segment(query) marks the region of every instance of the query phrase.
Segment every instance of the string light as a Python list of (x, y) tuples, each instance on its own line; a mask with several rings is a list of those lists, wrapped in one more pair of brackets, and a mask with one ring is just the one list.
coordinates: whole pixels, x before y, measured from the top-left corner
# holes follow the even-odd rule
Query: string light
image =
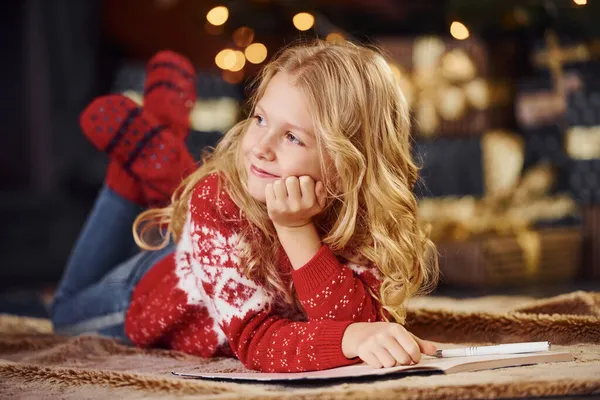
[(212, 9), (207, 13), (206, 17), (208, 22), (216, 26), (223, 25), (227, 20), (229, 16), (229, 12), (226, 6), (217, 6)]
[(230, 49), (224, 49), (217, 54), (215, 58), (215, 62), (218, 67), (224, 70), (227, 70), (233, 67), (236, 63), (236, 59), (237, 59), (236, 55), (234, 51)]
[(250, 45), (245, 49), (245, 57), (249, 62), (254, 64), (258, 64), (262, 62), (266, 59), (267, 55), (267, 49), (265, 45), (261, 43), (254, 43)]
[(577, 5), (578, 5), (582, 6), (587, 4), (587, 0), (573, 0), (573, 2)]
[(242, 26), (234, 31), (232, 36), (235, 44), (239, 47), (244, 48), (251, 44), (254, 38), (254, 32), (250, 27)]
[(308, 13), (303, 12), (296, 14), (293, 18), (293, 23), (296, 28), (301, 31), (305, 31), (311, 28), (314, 24), (314, 16)]
[(463, 40), (468, 38), (470, 34), (469, 31), (465, 25), (460, 22), (456, 21), (453, 21), (450, 27), (450, 32), (453, 37), (458, 40)]

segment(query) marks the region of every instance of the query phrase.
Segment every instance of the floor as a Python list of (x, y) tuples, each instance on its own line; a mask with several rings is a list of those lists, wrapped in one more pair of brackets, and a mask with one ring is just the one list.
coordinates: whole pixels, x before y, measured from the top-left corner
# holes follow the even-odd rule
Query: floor
[[(440, 286), (432, 295), (437, 296), (448, 296), (458, 298), (462, 298), (504, 294), (515, 295), (523, 295), (537, 297), (548, 297), (578, 290), (591, 291), (600, 291), (600, 282), (587, 280), (569, 283), (550, 285), (532, 285), (509, 288), (485, 289), (471, 289)], [(0, 314), (5, 313), (16, 315), (44, 318), (48, 318), (48, 311), (51, 303), (54, 287), (45, 286), (33, 288), (25, 288), (6, 291), (0, 294)], [(549, 397), (527, 397), (528, 400), (595, 399), (600, 399), (600, 394), (594, 395), (553, 396)]]

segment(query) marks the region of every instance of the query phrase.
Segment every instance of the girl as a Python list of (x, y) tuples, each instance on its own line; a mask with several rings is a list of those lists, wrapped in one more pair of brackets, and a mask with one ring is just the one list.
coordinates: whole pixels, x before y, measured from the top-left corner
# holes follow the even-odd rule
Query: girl
[[(106, 183), (69, 262), (56, 299), (53, 320), (57, 331), (72, 334), (92, 332), (118, 337), (143, 347), (162, 346), (202, 356), (235, 355), (249, 368), (264, 371), (295, 372), (332, 368), (364, 361), (376, 368), (418, 362), (422, 353), (434, 354), (435, 345), (416, 337), (403, 328), (405, 300), (436, 285), (438, 273), (434, 247), (419, 228), (413, 191), (418, 171), (410, 156), (409, 113), (403, 96), (385, 59), (375, 51), (361, 46), (316, 41), (287, 48), (263, 69), (251, 102), (253, 114), (226, 133), (212, 154), (203, 156), (203, 163), (196, 171), (184, 145), (181, 123), (173, 125), (164, 109), (159, 120), (152, 88), (166, 87), (160, 100), (182, 115), (194, 89), (187, 62), (150, 63), (148, 80), (157, 82), (160, 69), (171, 71), (171, 84), (147, 83), (144, 109), (117, 95), (97, 99), (82, 114), (82, 129), (95, 145), (112, 156)], [(145, 251), (113, 268), (129, 256), (133, 245), (126, 231), (140, 209), (133, 203), (153, 205), (134, 219), (134, 239)], [(164, 232), (158, 244), (152, 232)], [(184, 174), (184, 182), (173, 190)]]

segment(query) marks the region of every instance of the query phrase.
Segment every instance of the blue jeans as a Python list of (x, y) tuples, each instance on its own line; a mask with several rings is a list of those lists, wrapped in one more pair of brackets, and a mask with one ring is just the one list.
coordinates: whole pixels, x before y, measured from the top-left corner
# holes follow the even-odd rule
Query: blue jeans
[(139, 206), (123, 198), (104, 185), (96, 201), (70, 256), (63, 276), (57, 290), (55, 299), (51, 309), (51, 317), (55, 332), (59, 334), (74, 335), (89, 333), (112, 337), (131, 343), (125, 334), (124, 327), (125, 314), (129, 306), (133, 289), (146, 272), (158, 261), (174, 251), (174, 245), (170, 244), (161, 250), (140, 252), (133, 239), (132, 226), (135, 219), (143, 209)]

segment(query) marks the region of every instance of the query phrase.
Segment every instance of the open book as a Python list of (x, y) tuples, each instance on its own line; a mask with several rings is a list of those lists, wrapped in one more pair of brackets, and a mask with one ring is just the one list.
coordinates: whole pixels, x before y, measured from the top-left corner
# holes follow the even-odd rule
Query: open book
[(319, 371), (292, 373), (265, 373), (255, 372), (233, 373), (220, 373), (172, 371), (174, 375), (182, 377), (244, 382), (263, 382), (311, 380), (322, 380), (365, 377), (374, 377), (386, 375), (408, 375), (428, 372), (449, 374), (461, 372), (469, 372), (490, 369), (550, 362), (574, 361), (573, 356), (569, 352), (546, 351), (533, 353), (440, 358), (424, 355), (418, 364), (376, 369), (365, 363)]

